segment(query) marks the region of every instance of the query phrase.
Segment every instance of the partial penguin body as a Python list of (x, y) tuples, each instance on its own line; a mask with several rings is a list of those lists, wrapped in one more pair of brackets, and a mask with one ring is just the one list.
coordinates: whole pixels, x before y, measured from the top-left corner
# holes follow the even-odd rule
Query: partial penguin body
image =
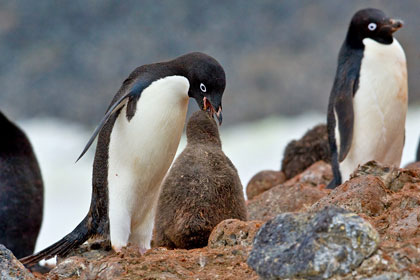
[[(150, 242), (152, 233), (154, 216), (161, 182), (174, 158), (184, 126), (188, 104), (189, 81), (184, 77), (178, 76), (169, 76), (156, 81), (143, 91), (142, 95), (137, 104), (137, 111), (130, 121), (126, 117), (126, 106), (122, 109), (114, 124), (110, 137), (109, 150), (109, 170), (108, 175), (110, 236), (113, 247), (119, 249), (129, 242), (146, 249), (150, 248)], [(126, 207), (121, 207), (122, 203)]]
[(222, 97), (225, 87), (225, 73), (222, 67), (214, 58), (202, 53), (195, 52), (187, 54), (166, 62), (144, 65), (135, 69), (123, 83), (79, 158), (86, 152), (98, 135), (98, 141), (93, 166), (91, 206), (87, 215), (73, 231), (54, 244), (34, 255), (23, 258), (21, 262), (27, 265), (59, 255), (64, 256), (73, 248), (77, 247), (91, 237), (97, 235), (110, 239), (112, 247), (117, 251), (129, 243), (139, 246), (141, 253), (149, 248), (160, 185), (175, 155), (180, 139), (185, 121), (189, 97), (194, 98), (201, 110), (208, 110), (218, 118), (220, 125), (222, 120)]
[(2, 132), (0, 139), (0, 244), (2, 244), (12, 251), (15, 256), (19, 258), (33, 253), (42, 222), (43, 214), (43, 183), (40, 169), (35, 155), (29, 140), (21, 129), (0, 112), (0, 128)]
[(328, 137), (331, 151), (331, 160), (334, 177), (328, 188), (333, 188), (341, 184), (343, 180), (348, 180), (352, 172), (360, 165), (372, 160), (391, 165), (399, 166), (401, 160), (405, 134), (405, 123), (407, 107), (407, 74), (405, 54), (399, 42), (393, 37), (393, 33), (402, 27), (402, 21), (388, 18), (382, 11), (375, 9), (365, 9), (357, 12), (352, 19), (344, 42), (339, 53), (337, 71), (329, 101), (327, 120)]
[[(394, 38), (393, 43), (389, 45), (382, 44), (366, 37), (363, 41), (365, 47), (360, 69), (359, 86), (353, 100), (354, 116), (353, 138), (350, 149), (346, 157), (340, 164), (343, 181), (349, 179), (351, 173), (356, 169), (358, 165), (373, 160), (390, 165), (399, 166), (404, 145), (405, 126), (408, 98), (406, 61), (404, 52), (398, 41)], [(337, 144), (339, 148), (340, 135), (336, 127)]]

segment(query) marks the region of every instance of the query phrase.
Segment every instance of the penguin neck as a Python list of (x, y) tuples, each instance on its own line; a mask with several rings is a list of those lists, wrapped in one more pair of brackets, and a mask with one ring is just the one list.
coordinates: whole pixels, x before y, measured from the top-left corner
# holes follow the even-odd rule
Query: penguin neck
[(345, 41), (345, 44), (352, 49), (361, 50), (365, 49), (364, 48), (363, 39), (359, 32), (353, 28), (351, 27), (350, 27), (347, 33)]
[(197, 135), (196, 135), (193, 137), (187, 137), (187, 141), (188, 145), (195, 145), (199, 144), (203, 145), (216, 147), (221, 148), (221, 142), (219, 138), (213, 135), (201, 133)]
[(187, 135), (187, 143), (190, 144), (200, 144), (212, 146), (216, 146), (221, 148), (221, 142), (219, 134), (217, 128), (213, 130), (211, 126), (205, 127), (192, 126), (190, 122), (187, 126), (186, 137)]

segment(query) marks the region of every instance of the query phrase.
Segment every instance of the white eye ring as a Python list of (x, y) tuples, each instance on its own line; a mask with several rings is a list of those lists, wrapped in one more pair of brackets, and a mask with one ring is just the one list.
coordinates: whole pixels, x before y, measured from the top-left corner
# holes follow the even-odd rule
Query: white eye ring
[(375, 30), (377, 26), (376, 23), (371, 23), (368, 25), (368, 29), (371, 31), (374, 31)]
[(202, 83), (200, 83), (200, 89), (202, 92), (206, 92), (206, 86)]

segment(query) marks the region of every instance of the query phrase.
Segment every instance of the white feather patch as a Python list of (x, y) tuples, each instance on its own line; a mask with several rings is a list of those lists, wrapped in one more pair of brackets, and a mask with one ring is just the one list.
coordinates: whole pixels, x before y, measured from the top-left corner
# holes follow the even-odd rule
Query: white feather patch
[(117, 250), (126, 245), (128, 241), (144, 248), (150, 248), (150, 242), (152, 233), (155, 210), (161, 182), (174, 158), (184, 126), (188, 104), (189, 81), (183, 76), (169, 76), (154, 82), (142, 92), (134, 117), (129, 122), (126, 117), (126, 106), (122, 109), (114, 125), (110, 138), (109, 148), (108, 173), (110, 233), (112, 246)]

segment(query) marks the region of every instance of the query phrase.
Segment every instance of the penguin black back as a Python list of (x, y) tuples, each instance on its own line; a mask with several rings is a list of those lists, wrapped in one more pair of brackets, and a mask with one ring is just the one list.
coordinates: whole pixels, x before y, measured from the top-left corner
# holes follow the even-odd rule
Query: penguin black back
[(419, 142), (417, 149), (416, 162), (420, 162), (420, 139)]
[(182, 248), (189, 249), (202, 247), (207, 245), (209, 235), (214, 227), (223, 220), (231, 218), (235, 219), (246, 220), (247, 215), (242, 185), (236, 170), (232, 163), (221, 150), (221, 143), (217, 126), (214, 120), (204, 110), (193, 113), (187, 124), (187, 146), (175, 161), (163, 183), (159, 198), (157, 212), (155, 220), (155, 232), (154, 245), (172, 248)]
[(2, 132), (2, 137), (0, 137), (0, 239), (0, 243), (10, 249), (17, 258), (33, 253), (41, 225), (43, 214), (43, 184), (39, 166), (31, 145), (23, 131), (10, 121), (0, 112), (0, 128)]

